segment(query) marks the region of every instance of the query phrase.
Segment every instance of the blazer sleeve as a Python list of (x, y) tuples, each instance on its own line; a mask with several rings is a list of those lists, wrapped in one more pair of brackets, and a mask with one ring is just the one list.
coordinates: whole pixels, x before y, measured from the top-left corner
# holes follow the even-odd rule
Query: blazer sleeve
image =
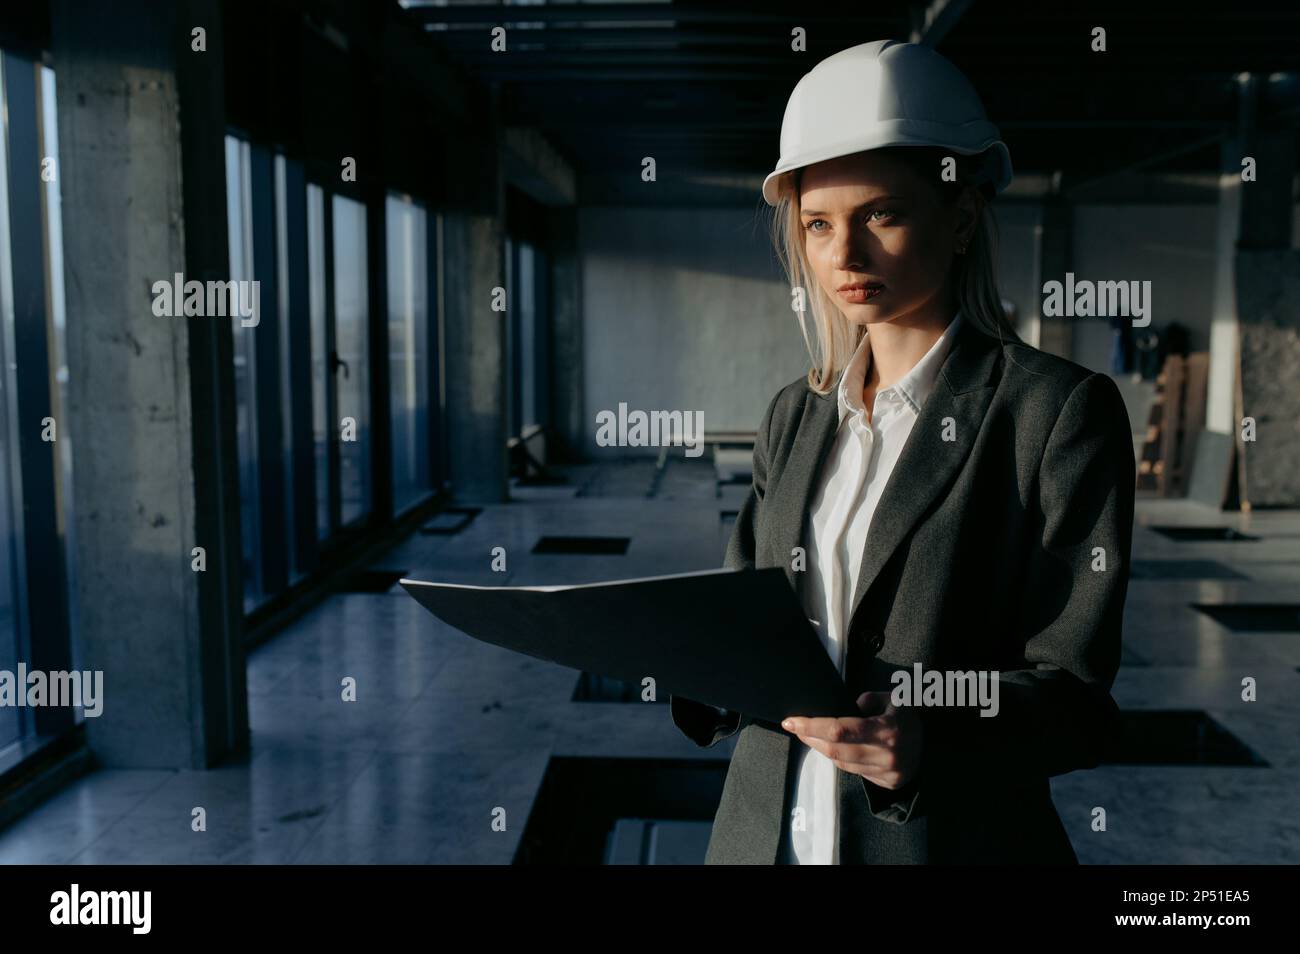
[(1027, 564), (1018, 619), (1023, 666), (998, 673), (998, 714), (982, 717), (976, 707), (923, 708), (924, 739), (921, 771), (913, 782), (894, 793), (867, 783), (873, 813), (892, 821), (906, 822), (930, 785), (971, 784), (989, 776), (1013, 782), (1048, 777), (1098, 765), (1118, 726), (1118, 708), (1109, 693), (1120, 661), (1122, 618), (1128, 583), (1134, 510), (1135, 466), (1127, 413), (1116, 384), (1107, 376), (1095, 373), (1079, 382), (1066, 400), (1044, 446), (1037, 483), (1033, 555)]
[[(779, 391), (771, 401), (756, 432), (752, 466), (753, 476), (750, 490), (738, 514), (725, 554), (724, 566), (731, 569), (755, 569), (755, 543), (756, 521), (766, 490), (768, 470), (768, 453), (772, 418), (780, 395)], [(715, 707), (680, 696), (669, 695), (670, 717), (680, 730), (698, 746), (711, 747), (745, 727), (752, 720), (741, 713)]]

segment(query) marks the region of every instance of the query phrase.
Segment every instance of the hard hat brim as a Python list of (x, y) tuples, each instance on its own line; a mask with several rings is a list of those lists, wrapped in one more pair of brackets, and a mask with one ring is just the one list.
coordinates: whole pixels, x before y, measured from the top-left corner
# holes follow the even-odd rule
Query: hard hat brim
[[(839, 143), (782, 160), (763, 182), (762, 193), (767, 204), (774, 207), (778, 202), (782, 177), (799, 169), (827, 160), (888, 147), (915, 146), (943, 149), (962, 155), (972, 155), (989, 151), (988, 180), (996, 193), (1003, 191), (1011, 182), (1013, 172), (1008, 148), (998, 137), (996, 129), (987, 123), (980, 123), (992, 131), (975, 146), (959, 148), (933, 138), (915, 135), (916, 130), (895, 129), (886, 131), (885, 135), (878, 134)], [(900, 126), (915, 126), (916, 122), (900, 122), (889, 125)]]

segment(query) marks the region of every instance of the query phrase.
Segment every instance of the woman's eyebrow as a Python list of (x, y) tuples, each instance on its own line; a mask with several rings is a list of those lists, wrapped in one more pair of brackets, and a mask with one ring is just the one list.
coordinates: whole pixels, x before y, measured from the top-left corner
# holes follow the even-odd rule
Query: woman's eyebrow
[[(863, 202), (853, 208), (849, 211), (855, 212), (867, 207), (878, 203), (882, 201), (903, 199), (903, 196), (892, 195), (882, 195)], [(801, 209), (800, 216), (811, 215), (827, 215), (826, 211)]]

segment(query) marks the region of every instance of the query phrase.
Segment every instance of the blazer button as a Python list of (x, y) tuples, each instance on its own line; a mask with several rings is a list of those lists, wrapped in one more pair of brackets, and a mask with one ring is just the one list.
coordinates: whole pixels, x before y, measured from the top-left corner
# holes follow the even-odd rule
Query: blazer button
[(871, 629), (864, 630), (861, 637), (867, 648), (873, 655), (879, 652), (885, 641), (885, 635), (881, 631)]

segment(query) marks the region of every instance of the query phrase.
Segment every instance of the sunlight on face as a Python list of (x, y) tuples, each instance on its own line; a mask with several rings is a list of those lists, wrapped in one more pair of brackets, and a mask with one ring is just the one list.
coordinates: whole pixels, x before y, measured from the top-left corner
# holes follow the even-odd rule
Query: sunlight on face
[(805, 169), (801, 179), (800, 216), (807, 258), (821, 288), (849, 320), (857, 324), (891, 322), (946, 325), (951, 318), (947, 280), (957, 240), (957, 209), (943, 204), (938, 191), (897, 158), (877, 150), (820, 162)]

